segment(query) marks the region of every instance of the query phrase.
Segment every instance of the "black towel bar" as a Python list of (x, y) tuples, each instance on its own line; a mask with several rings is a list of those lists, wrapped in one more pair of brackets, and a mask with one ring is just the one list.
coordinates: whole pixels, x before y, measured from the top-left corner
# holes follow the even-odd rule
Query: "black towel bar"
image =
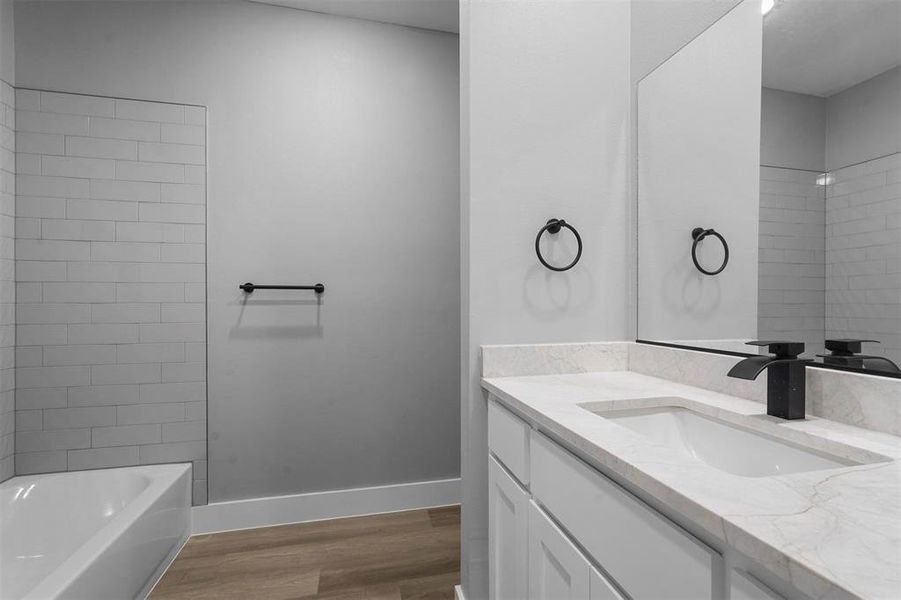
[(312, 290), (321, 295), (325, 290), (325, 286), (321, 283), (317, 283), (313, 285), (266, 285), (256, 284), (248, 282), (240, 285), (238, 287), (248, 294), (253, 292), (257, 289), (299, 290)]

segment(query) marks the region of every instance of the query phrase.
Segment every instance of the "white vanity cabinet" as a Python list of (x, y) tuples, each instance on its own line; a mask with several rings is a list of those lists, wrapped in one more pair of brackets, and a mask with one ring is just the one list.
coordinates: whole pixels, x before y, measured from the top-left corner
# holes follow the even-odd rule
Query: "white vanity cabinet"
[(533, 431), (530, 446), (531, 474), (531, 493), (576, 540), (605, 571), (633, 598), (657, 598), (699, 600), (713, 600), (718, 589), (716, 578), (722, 578), (722, 559), (718, 553), (696, 539), (606, 477), (583, 463), (551, 440)]
[(528, 549), (529, 495), (494, 458), (489, 457), (489, 582), (490, 598), (500, 600), (522, 600), (527, 597), (528, 579)]
[(660, 599), (717, 600), (727, 593), (722, 556), (586, 464), (492, 400), (489, 404), (489, 573), (491, 599), (586, 600)]

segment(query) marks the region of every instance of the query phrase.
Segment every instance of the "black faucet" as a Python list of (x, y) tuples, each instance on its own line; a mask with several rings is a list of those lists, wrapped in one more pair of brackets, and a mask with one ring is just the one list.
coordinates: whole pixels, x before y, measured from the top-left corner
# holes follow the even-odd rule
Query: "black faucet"
[(823, 363), (829, 365), (835, 365), (874, 370), (880, 370), (901, 373), (901, 368), (891, 360), (883, 356), (865, 355), (860, 354), (863, 342), (881, 343), (877, 340), (859, 339), (826, 339), (825, 348), (831, 352), (827, 355), (816, 355), (823, 359)]
[(805, 415), (806, 388), (805, 381), (805, 366), (812, 359), (801, 359), (797, 357), (804, 352), (805, 346), (803, 342), (779, 341), (750, 341), (747, 345), (760, 346), (768, 346), (768, 351), (775, 356), (755, 356), (744, 359), (738, 363), (728, 372), (728, 376), (754, 381), (763, 370), (769, 369), (767, 384), (767, 415), (786, 419), (803, 419)]

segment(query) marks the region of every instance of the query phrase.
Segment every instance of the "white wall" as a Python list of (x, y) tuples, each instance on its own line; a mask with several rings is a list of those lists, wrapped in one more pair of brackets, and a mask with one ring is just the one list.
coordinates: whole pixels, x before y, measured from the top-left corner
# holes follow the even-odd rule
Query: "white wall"
[[(592, 341), (625, 339), (628, 319), (627, 290), (629, 71), (629, 4), (626, 0), (601, 2), (531, 2), (471, 0), (462, 3), (461, 15), (463, 186), (463, 316), (463, 404), (463, 535), (462, 579), (467, 599), (476, 600), (487, 596), (487, 492), (486, 403), (479, 384), (480, 344)], [(584, 254), (578, 266), (565, 273), (553, 273), (540, 265), (533, 250), (535, 236), (547, 218), (564, 218), (578, 228), (584, 240)], [(563, 237), (551, 251), (557, 261), (569, 261), (575, 248), (571, 238)]]
[[(638, 84), (638, 208), (639, 272), (638, 325), (639, 337), (658, 340), (723, 339), (752, 339), (757, 331), (757, 287), (759, 178), (756, 168), (760, 154), (760, 100), (761, 18), (758, 0), (746, 0)], [(691, 264), (691, 232), (694, 227), (714, 228), (726, 238), (731, 252), (727, 269), (715, 277), (703, 275)], [(702, 243), (701, 263), (716, 268), (723, 258), (720, 243), (712, 238)]]
[(826, 169), (830, 171), (901, 151), (901, 67), (896, 67), (827, 99), (826, 147)]
[[(210, 501), (453, 477), (458, 475), (459, 320), (458, 187), (458, 69), (456, 36), (248, 3), (112, 2), (30, 2), (17, 5), (17, 80), (21, 86), (207, 105), (208, 109), (208, 222)], [(319, 303), (312, 292), (258, 292), (246, 300), (236, 286), (246, 281), (261, 283), (326, 283), (326, 293)]]
[(762, 91), (761, 126), (761, 165), (785, 168), (821, 171), (825, 171), (826, 133), (826, 99), (821, 97), (777, 90), (764, 87)]

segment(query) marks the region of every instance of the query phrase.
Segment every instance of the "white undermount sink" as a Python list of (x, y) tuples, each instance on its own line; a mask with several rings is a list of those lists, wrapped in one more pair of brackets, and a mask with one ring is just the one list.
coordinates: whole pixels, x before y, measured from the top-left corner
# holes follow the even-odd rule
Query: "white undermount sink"
[(617, 410), (595, 413), (606, 419), (646, 437), (654, 442), (668, 447), (675, 451), (695, 458), (721, 471), (748, 477), (760, 477), (837, 468), (860, 464), (855, 461), (848, 460), (803, 447), (705, 415), (687, 408), (676, 406), (660, 406), (648, 408)]

